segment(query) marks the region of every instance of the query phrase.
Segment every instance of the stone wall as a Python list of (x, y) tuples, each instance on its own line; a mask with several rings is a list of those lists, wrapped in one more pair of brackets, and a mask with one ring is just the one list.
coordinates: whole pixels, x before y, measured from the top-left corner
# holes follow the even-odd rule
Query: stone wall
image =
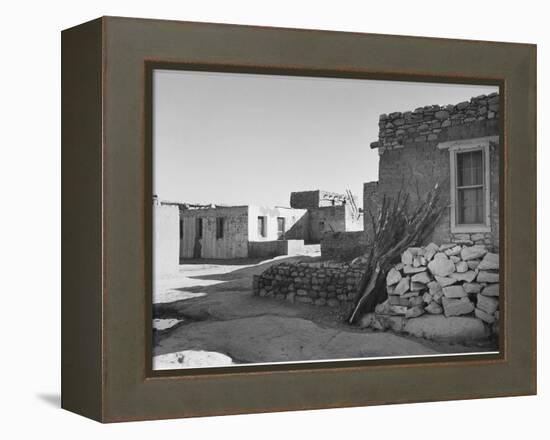
[(270, 297), (291, 302), (295, 302), (323, 306), (337, 307), (352, 304), (356, 297), (357, 286), (361, 277), (360, 267), (344, 263), (327, 262), (311, 263), (299, 262), (301, 263), (282, 263), (271, 267), (253, 279), (253, 293), (261, 297)]
[(414, 143), (433, 142), (441, 142), (453, 139), (488, 136), (487, 132), (498, 135), (499, 109), (499, 96), (497, 92), (489, 95), (482, 95), (454, 105), (430, 105), (418, 108), (413, 111), (397, 112), (381, 115), (379, 121), (379, 137), (378, 141), (371, 143), (371, 148), (377, 148), (382, 156), (386, 150), (397, 149)]
[[(372, 143), (370, 147), (379, 149), (379, 182), (370, 182), (364, 185), (364, 208), (366, 214), (370, 210), (376, 213), (379, 202), (384, 194), (392, 198), (401, 190), (408, 192), (412, 208), (438, 183), (442, 188), (442, 203), (450, 204), (450, 154), (448, 149), (438, 148), (439, 144), (443, 142), (499, 136), (499, 94), (492, 94), (487, 96), (483, 95), (455, 105), (441, 106), (435, 105), (418, 108), (414, 111), (385, 114), (381, 115), (379, 123), (380, 128), (378, 141)], [(466, 240), (491, 245), (497, 252), (499, 248), (499, 147), (498, 142), (490, 142), (490, 217), (491, 231), (481, 236), (474, 231), (466, 237), (463, 233), (456, 235), (451, 233), (450, 208), (446, 211), (435, 229), (431, 240), (435, 242), (461, 241)], [(366, 232), (370, 229), (368, 213), (364, 219)]]
[(352, 232), (347, 232), (325, 233), (321, 240), (321, 254), (323, 258), (335, 260), (349, 261), (365, 253), (368, 245), (367, 236), (364, 231), (356, 231)]

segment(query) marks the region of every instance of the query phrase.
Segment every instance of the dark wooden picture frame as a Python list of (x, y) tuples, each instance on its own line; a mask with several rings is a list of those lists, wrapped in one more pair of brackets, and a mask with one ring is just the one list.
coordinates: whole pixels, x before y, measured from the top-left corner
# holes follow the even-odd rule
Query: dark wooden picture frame
[[(62, 407), (103, 422), (337, 407), (535, 394), (536, 386), (536, 46), (531, 45), (197, 23), (105, 17), (62, 32)], [(500, 355), (353, 361), (311, 364), (246, 366), (161, 373), (151, 371), (152, 214), (151, 71), (157, 67), (187, 70), (481, 84), (500, 86), (502, 155), (500, 219), (503, 248), (501, 301), (502, 305)]]

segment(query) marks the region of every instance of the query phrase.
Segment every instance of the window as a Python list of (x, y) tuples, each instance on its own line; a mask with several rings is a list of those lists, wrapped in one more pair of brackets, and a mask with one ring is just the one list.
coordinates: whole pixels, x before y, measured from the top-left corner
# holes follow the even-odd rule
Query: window
[(265, 237), (267, 236), (266, 229), (266, 217), (264, 216), (258, 216), (258, 235), (261, 237)]
[(285, 228), (285, 218), (283, 217), (278, 217), (277, 220), (277, 235), (278, 239), (283, 239), (286, 231)]
[(181, 218), (179, 221), (179, 237), (181, 241), (183, 238), (183, 221)]
[(217, 217), (216, 220), (216, 238), (218, 239), (222, 239), (224, 236), (224, 218), (222, 217)]
[(474, 150), (476, 151), (460, 152), (456, 154), (456, 220), (456, 225), (479, 224), (484, 223), (485, 214), (484, 189), (483, 154), (483, 150)]
[(491, 232), (490, 209), (490, 143), (498, 143), (498, 137), (489, 137), (464, 140), (449, 141), (438, 144), (438, 149), (448, 149), (450, 157), (450, 192), (451, 206), (450, 213), (451, 233), (476, 233)]
[(319, 224), (319, 230), (320, 232), (324, 232), (325, 228), (325, 223), (324, 221), (320, 221)]
[[(196, 232), (197, 238), (202, 239), (203, 237), (203, 218), (197, 218), (196, 221), (197, 221), (196, 228)], [(223, 236), (223, 233), (222, 234)]]

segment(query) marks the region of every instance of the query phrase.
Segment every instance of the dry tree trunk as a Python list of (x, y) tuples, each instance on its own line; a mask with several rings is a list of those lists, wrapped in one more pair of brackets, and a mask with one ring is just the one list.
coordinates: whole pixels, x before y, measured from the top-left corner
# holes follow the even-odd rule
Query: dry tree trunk
[(410, 216), (408, 212), (409, 195), (400, 191), (393, 200), (384, 196), (377, 218), (371, 213), (370, 214), (373, 231), (373, 236), (368, 253), (364, 256), (366, 260), (364, 272), (358, 290), (359, 294), (348, 322), (352, 325), (361, 314), (372, 311), (376, 305), (384, 299), (386, 294), (384, 289), (383, 282), (392, 264), (396, 262), (407, 248), (417, 244), (421, 244), (434, 229), (446, 207), (440, 203), (440, 187), (437, 183), (435, 186), (419, 204)]

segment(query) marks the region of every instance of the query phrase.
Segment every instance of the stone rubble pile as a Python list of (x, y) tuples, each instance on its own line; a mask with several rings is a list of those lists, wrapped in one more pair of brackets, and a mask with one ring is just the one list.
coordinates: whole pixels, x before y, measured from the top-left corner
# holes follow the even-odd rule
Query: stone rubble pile
[(428, 246), (408, 248), (401, 256), (401, 262), (395, 265), (388, 273), (386, 278), (387, 300), (376, 307), (375, 315), (401, 316), (405, 318), (415, 318), (424, 314), (441, 315), (448, 317), (469, 315), (474, 316), (489, 326), (494, 333), (498, 333), (499, 313), (499, 254), (489, 252), (484, 245), (443, 244), (439, 246), (431, 242)]
[(270, 267), (260, 275), (253, 277), (253, 293), (261, 297), (268, 297), (295, 302), (334, 307), (351, 303), (356, 299), (357, 287), (362, 275), (359, 265), (353, 264), (330, 262), (324, 262), (310, 263), (300, 262), (298, 263), (283, 263)]

